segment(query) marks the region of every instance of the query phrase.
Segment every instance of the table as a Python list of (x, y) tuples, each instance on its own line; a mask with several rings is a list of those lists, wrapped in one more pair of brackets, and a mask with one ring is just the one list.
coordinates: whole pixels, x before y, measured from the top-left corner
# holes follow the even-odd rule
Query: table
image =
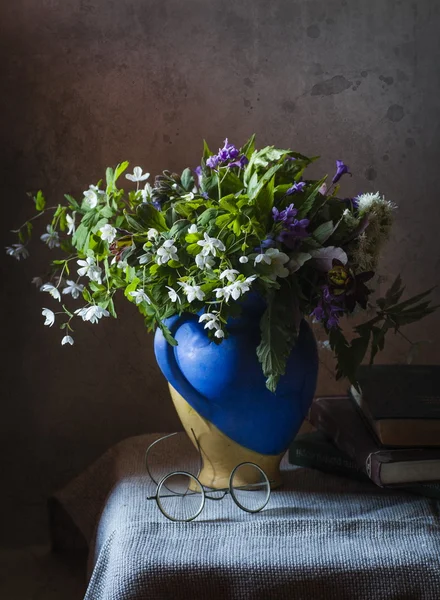
[[(85, 472), (56, 494), (51, 502), (52, 512), (63, 511), (70, 516), (72, 526), (79, 530), (89, 546), (89, 584), (85, 600), (242, 599), (338, 599), (415, 599), (440, 600), (440, 504), (435, 500), (378, 488), (368, 482), (359, 482), (289, 465), (286, 455), (282, 462), (283, 487), (273, 491), (267, 508), (259, 514), (249, 514), (240, 510), (228, 495), (221, 502), (206, 502), (204, 511), (194, 522), (174, 523), (163, 517), (154, 500), (145, 499), (156, 491), (146, 472), (144, 461), (145, 449), (161, 434), (148, 434), (127, 439), (109, 450)], [(195, 468), (195, 453), (185, 434), (180, 433), (167, 441), (157, 456), (163, 471)], [(53, 518), (53, 533), (56, 538), (57, 519)]]

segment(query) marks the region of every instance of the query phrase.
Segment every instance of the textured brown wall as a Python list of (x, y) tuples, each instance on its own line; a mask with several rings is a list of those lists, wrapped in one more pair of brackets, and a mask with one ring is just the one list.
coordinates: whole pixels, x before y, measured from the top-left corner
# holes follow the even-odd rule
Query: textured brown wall
[[(333, 173), (336, 157), (349, 163), (355, 176), (343, 180), (345, 195), (378, 190), (399, 204), (395, 229), (382, 264), (384, 286), (400, 271), (413, 293), (439, 281), (440, 217), (438, 182), (440, 138), (439, 5), (438, 1), (360, 0), (245, 0), (238, 2), (195, 0), (17, 0), (0, 4), (1, 144), (2, 245), (14, 241), (7, 230), (20, 224), (33, 211), (25, 192), (42, 188), (53, 205), (67, 192), (78, 194), (104, 175), (105, 167), (127, 159), (152, 173), (198, 165), (203, 136), (215, 149), (227, 135), (238, 144), (255, 131), (260, 145), (272, 143), (323, 156), (315, 173)], [(171, 430), (179, 427), (152, 352), (152, 342), (134, 308), (119, 302), (119, 320), (77, 327), (75, 347), (60, 348), (60, 330), (42, 327), (41, 306), (51, 306), (47, 296), (35, 291), (29, 280), (43, 272), (49, 253), (36, 239), (33, 255), (21, 264), (1, 255), (3, 336), (2, 415), (0, 424), (1, 502), (3, 544), (45, 538), (44, 497), (112, 444), (125, 437), (151, 430)], [(414, 338), (434, 340), (423, 347), (418, 360), (439, 362), (439, 314), (407, 332)], [(404, 360), (407, 346), (395, 337), (382, 360)], [(337, 390), (324, 369), (319, 390)]]

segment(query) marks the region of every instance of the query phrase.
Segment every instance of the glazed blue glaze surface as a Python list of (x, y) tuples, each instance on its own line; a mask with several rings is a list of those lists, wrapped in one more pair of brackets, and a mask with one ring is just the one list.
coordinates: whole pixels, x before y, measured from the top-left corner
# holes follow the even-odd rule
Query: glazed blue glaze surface
[(246, 309), (245, 316), (230, 321), (227, 326), (230, 336), (218, 345), (210, 341), (197, 315), (187, 314), (170, 318), (166, 323), (179, 345), (173, 347), (167, 343), (159, 328), (155, 335), (155, 353), (159, 366), (167, 380), (199, 414), (236, 442), (250, 449), (263, 454), (278, 454), (284, 451), (298, 431), (312, 401), (317, 379), (318, 361), (316, 344), (312, 331), (306, 322), (302, 319), (298, 340), (287, 363), (286, 373), (280, 380), (275, 395), (265, 387), (265, 379), (256, 355), (256, 348), (260, 340), (259, 320), (262, 313), (261, 304), (255, 303)]

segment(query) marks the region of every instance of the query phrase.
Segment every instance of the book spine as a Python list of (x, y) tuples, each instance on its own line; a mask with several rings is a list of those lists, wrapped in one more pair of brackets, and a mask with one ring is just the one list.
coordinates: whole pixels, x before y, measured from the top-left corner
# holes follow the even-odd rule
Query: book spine
[[(367, 473), (363, 472), (355, 462), (343, 452), (329, 445), (325, 446), (305, 440), (294, 441), (289, 448), (289, 462), (295, 465), (315, 469), (332, 475), (343, 476), (360, 481), (366, 482), (371, 480)], [(434, 499), (440, 500), (440, 482), (431, 482), (427, 483), (418, 483), (395, 486), (390, 486), (387, 488), (397, 491), (406, 492)]]
[(311, 468), (317, 469), (330, 474), (348, 477), (363, 481), (367, 481), (368, 477), (350, 457), (338, 449), (311, 443), (305, 440), (303, 441), (294, 441), (289, 448), (289, 462), (296, 465)]

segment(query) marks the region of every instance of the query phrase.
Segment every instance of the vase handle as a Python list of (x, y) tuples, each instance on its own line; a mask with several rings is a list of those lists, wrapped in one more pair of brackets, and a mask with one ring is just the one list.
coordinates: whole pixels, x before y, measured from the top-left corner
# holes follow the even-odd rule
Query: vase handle
[[(154, 348), (156, 359), (161, 370), (166, 379), (183, 397), (196, 411), (206, 419), (211, 420), (213, 407), (209, 400), (197, 391), (186, 378), (183, 374), (177, 362), (174, 347), (167, 342), (160, 328), (156, 330), (154, 341)], [(165, 323), (173, 337), (181, 325), (191, 319), (198, 323), (198, 319), (196, 315), (185, 314), (185, 315), (176, 315), (165, 320)]]

